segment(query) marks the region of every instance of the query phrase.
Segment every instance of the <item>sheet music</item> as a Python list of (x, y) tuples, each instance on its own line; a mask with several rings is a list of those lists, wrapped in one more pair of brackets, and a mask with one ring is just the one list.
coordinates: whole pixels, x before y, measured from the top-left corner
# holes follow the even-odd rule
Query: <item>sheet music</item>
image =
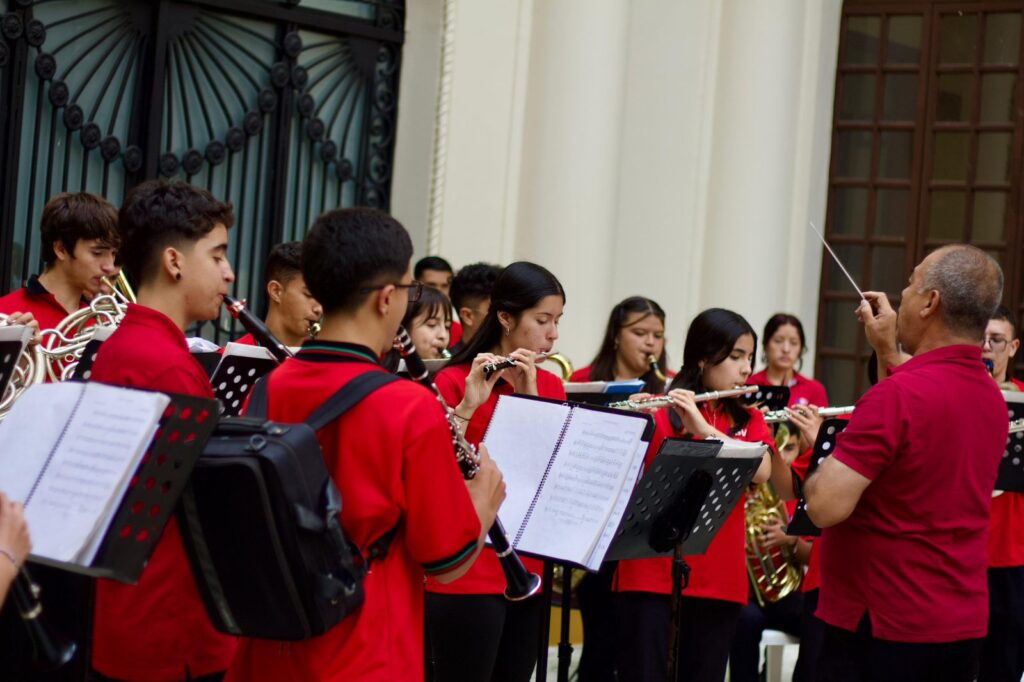
[(767, 450), (768, 445), (758, 442), (747, 442), (728, 438), (721, 439), (723, 446), (716, 456), (719, 458), (758, 458), (764, 455)]
[(594, 547), (603, 534), (637, 457), (637, 444), (644, 430), (645, 421), (633, 417), (577, 407), (573, 412), (560, 447), (517, 547), (524, 551), (586, 564)]
[[(34, 544), (33, 554), (53, 560), (89, 564), (101, 542), (103, 534), (117, 508), (137, 465), (154, 434), (159, 418), (170, 400), (166, 395), (97, 384), (60, 383), (36, 386), (25, 393), (3, 423), (0, 438), (5, 454), (9, 445), (4, 437), (6, 430), (23, 431), (26, 439), (38, 439), (42, 444), (20, 451), (13, 458), (3, 455), (0, 469), (5, 486), (10, 488), (12, 496), (26, 503), (25, 512)], [(34, 398), (29, 408), (45, 400), (45, 412), (16, 412), (28, 397)], [(9, 459), (25, 461), (11, 468)]]
[(639, 480), (646, 453), (649, 443), (642, 440), (637, 443), (636, 451), (633, 456), (633, 460), (625, 479), (625, 483), (622, 487), (602, 534), (584, 563), (589, 569), (598, 571), (610, 547), (622, 518), (626, 511), (636, 484)]
[(568, 405), (504, 396), (500, 396), (483, 442), (503, 475), (507, 494), (498, 514), (513, 541), (521, 526), (557, 444), (570, 410)]

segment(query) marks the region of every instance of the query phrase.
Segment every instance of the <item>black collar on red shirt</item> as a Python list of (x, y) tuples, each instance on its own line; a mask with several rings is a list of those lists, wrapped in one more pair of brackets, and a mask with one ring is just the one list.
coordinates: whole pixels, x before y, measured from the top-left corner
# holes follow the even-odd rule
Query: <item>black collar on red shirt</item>
[(25, 286), (26, 289), (29, 294), (38, 295), (46, 295), (50, 293), (41, 283), (38, 275), (33, 274), (28, 280)]
[(342, 342), (324, 341), (318, 340), (305, 342), (296, 357), (300, 359), (316, 362), (362, 362), (380, 365), (377, 354), (364, 345)]

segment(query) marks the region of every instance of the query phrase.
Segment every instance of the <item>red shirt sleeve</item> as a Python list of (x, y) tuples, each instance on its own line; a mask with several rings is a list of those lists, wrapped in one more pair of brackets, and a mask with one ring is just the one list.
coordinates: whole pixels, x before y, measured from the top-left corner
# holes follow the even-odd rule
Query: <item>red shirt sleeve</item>
[(450, 406), (454, 408), (460, 403), (465, 392), (465, 375), (461, 372), (457, 366), (444, 369), (434, 376), (434, 382), (446, 403)]
[(871, 389), (859, 401), (846, 429), (837, 436), (836, 450), (833, 456), (862, 475), (873, 480), (892, 463), (897, 454), (897, 450), (907, 429), (906, 412), (902, 405), (902, 398), (899, 387), (893, 381), (883, 381)]

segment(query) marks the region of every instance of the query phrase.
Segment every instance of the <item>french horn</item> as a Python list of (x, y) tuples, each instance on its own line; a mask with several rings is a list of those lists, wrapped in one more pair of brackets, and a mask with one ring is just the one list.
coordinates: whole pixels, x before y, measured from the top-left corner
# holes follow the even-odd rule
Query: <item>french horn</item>
[[(23, 350), (10, 379), (0, 398), (0, 422), (5, 417), (14, 403), (28, 387), (43, 382), (46, 376), (44, 358), (37, 343), (30, 343)], [(4, 314), (0, 313), (0, 324), (5, 324), (9, 316)]]

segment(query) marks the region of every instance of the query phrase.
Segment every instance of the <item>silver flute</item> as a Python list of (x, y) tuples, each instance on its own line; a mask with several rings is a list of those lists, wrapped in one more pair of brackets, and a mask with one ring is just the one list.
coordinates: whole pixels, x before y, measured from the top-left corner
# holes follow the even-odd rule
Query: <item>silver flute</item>
[[(851, 414), (854, 410), (854, 406), (844, 406), (840, 407), (824, 407), (816, 409), (818, 416), (825, 418)], [(769, 412), (764, 415), (765, 422), (769, 424), (781, 423), (790, 420), (790, 408), (783, 408), (785, 409)]]
[[(666, 393), (665, 395), (657, 395), (639, 399), (630, 399), (609, 403), (607, 407), (631, 411), (640, 411), (660, 408), (673, 404), (673, 399)], [(695, 402), (702, 402), (738, 396), (752, 393), (758, 390), (757, 386), (746, 385), (730, 389), (695, 394), (694, 398)]]
[[(517, 366), (517, 360), (510, 358), (503, 358), (503, 359), (487, 363), (483, 366), (485, 378), (490, 378), (496, 372), (500, 370)], [(549, 351), (535, 354), (535, 364), (541, 362), (549, 356), (557, 352), (553, 349)]]

